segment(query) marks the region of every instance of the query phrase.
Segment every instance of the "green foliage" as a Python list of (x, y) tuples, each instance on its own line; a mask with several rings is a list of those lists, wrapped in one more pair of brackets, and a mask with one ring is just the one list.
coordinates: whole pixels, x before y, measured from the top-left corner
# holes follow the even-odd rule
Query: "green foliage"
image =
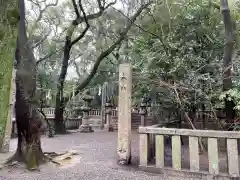
[[(177, 95), (179, 95), (182, 107), (187, 109), (192, 105), (197, 106), (203, 103), (206, 104), (208, 109), (220, 107), (221, 103), (218, 98), (221, 92), (222, 80), (222, 61), (224, 45), (224, 28), (222, 24), (221, 12), (217, 9), (211, 8), (208, 0), (199, 1), (195, 0), (191, 1), (165, 1), (161, 5), (156, 5), (150, 16), (145, 16), (140, 22), (144, 29), (143, 33), (134, 38), (131, 57), (135, 69), (134, 76), (134, 98), (138, 99), (146, 94), (151, 96), (152, 88), (153, 84), (157, 86), (157, 101), (164, 108), (175, 107), (179, 105)], [(235, 68), (233, 73), (238, 75), (239, 69)], [(240, 62), (235, 62), (236, 67)], [(176, 95), (175, 88), (178, 93)]]
[[(97, 88), (105, 82), (112, 82), (114, 83), (118, 81), (118, 65), (124, 59), (133, 64), (133, 104), (139, 104), (140, 100), (143, 96), (149, 96), (153, 99), (153, 95), (156, 91), (156, 101), (164, 109), (179, 108), (180, 104), (182, 108), (188, 109), (193, 106), (200, 108), (201, 104), (206, 104), (206, 110), (212, 110), (216, 108), (221, 108), (223, 104), (219, 97), (223, 97), (222, 90), (222, 59), (224, 51), (224, 27), (222, 21), (222, 15), (219, 9), (212, 7), (208, 0), (164, 0), (155, 2), (149, 13), (143, 15), (129, 33), (126, 42), (126, 46), (122, 46), (104, 60), (101, 64), (97, 73), (87, 88)], [(109, 9), (99, 18), (90, 21), (91, 27), (88, 34), (78, 43), (72, 48), (69, 68), (74, 68), (71, 62), (75, 61), (79, 69), (77, 81), (71, 79), (65, 82), (65, 90), (66, 94), (72, 91), (73, 83), (80, 82), (89, 74), (89, 64), (93, 65), (100, 52), (107, 48), (116, 39), (116, 35), (122, 27), (126, 19), (113, 9)], [(49, 37), (43, 42), (41, 47), (40, 56), (44, 56), (63, 46), (64, 29), (69, 25), (65, 10), (73, 8), (66, 1), (63, 8), (50, 8), (45, 15), (49, 21), (51, 28), (60, 30), (53, 39)], [(46, 59), (44, 64), (39, 65), (38, 69), (38, 73), (45, 89), (50, 89), (55, 92), (55, 85), (61, 64), (62, 51)], [(240, 13), (239, 2), (229, 0), (231, 11), (236, 27), (237, 40), (232, 77), (235, 89), (239, 89), (240, 84), (239, 77), (240, 73), (239, 48), (238, 44), (239, 40), (239, 27)], [(48, 25), (39, 22), (35, 29), (41, 30), (45, 33), (48, 32)], [(77, 37), (77, 32), (81, 32), (82, 28), (81, 26), (72, 37)], [(37, 31), (36, 35), (44, 36)], [(121, 54), (118, 60), (116, 54)], [(153, 90), (155, 86), (158, 88)], [(178, 95), (181, 103), (179, 103)], [(239, 100), (235, 96), (234, 99)]]
[(235, 104), (235, 108), (236, 110), (240, 110), (240, 90), (235, 88), (233, 89), (231, 89), (227, 91), (222, 93), (219, 97), (219, 100), (223, 102), (226, 98), (228, 101), (232, 101), (232, 99)]

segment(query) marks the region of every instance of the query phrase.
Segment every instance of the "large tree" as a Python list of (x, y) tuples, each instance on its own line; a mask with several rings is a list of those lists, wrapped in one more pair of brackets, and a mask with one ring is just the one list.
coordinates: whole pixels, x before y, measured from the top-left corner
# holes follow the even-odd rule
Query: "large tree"
[[(68, 98), (64, 98), (63, 92), (64, 88), (64, 83), (66, 76), (69, 63), (71, 47), (75, 44), (82, 39), (83, 39), (90, 26), (89, 21), (101, 17), (104, 12), (109, 8), (117, 2), (115, 1), (108, 4), (103, 0), (97, 0), (98, 12), (92, 14), (86, 15), (81, 1), (79, 1), (79, 4), (76, 3), (75, 0), (71, 0), (73, 5), (76, 17), (72, 22), (67, 31), (65, 42), (63, 60), (58, 82), (57, 94), (56, 95), (55, 118), (55, 123), (56, 133), (63, 133), (66, 131), (64, 126), (63, 115), (64, 109), (67, 102), (72, 98), (72, 93)], [(77, 85), (75, 95), (76, 95), (83, 89), (87, 86), (97, 72), (99, 66), (102, 61), (109, 55), (121, 44), (132, 25), (136, 20), (143, 10), (149, 6), (152, 2), (148, 2), (148, 3), (140, 5), (140, 6), (130, 19), (128, 19), (126, 24), (122, 31), (120, 29), (120, 34), (113, 42), (109, 47), (102, 51), (98, 57), (97, 57), (89, 74)], [(72, 40), (73, 33), (77, 26), (83, 23), (84, 21), (86, 25), (83, 31), (76, 39)]]
[(37, 106), (34, 104), (35, 100), (36, 82), (36, 63), (32, 49), (31, 43), (29, 43), (26, 33), (25, 18), (25, 4), (24, 0), (19, 0), (19, 13), (20, 19), (18, 27), (17, 39), (16, 52), (16, 81), (16, 96), (15, 109), (17, 126), (18, 136), (18, 143), (16, 152), (13, 156), (9, 161), (16, 161), (26, 163), (28, 169), (35, 169), (40, 164), (47, 160), (43, 152), (42, 152), (40, 136), (41, 117), (37, 110)]

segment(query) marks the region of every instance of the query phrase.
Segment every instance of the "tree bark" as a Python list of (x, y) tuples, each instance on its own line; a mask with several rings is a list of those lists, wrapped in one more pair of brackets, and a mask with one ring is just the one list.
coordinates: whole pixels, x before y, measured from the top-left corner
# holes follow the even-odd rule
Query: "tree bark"
[(64, 54), (61, 71), (60, 73), (58, 82), (57, 87), (56, 101), (55, 106), (55, 132), (59, 134), (63, 134), (66, 133), (63, 114), (64, 110), (64, 103), (63, 96), (64, 82), (66, 77), (68, 65), (69, 57), (70, 59), (71, 41), (71, 37), (68, 36), (70, 35), (67, 35), (65, 44), (64, 49)]
[[(234, 32), (233, 25), (231, 17), (230, 10), (228, 4), (228, 0), (221, 0), (220, 3), (220, 7), (223, 17), (223, 23), (224, 21), (226, 39), (224, 52), (223, 65), (223, 91), (227, 91), (231, 89), (232, 87), (231, 69), (232, 67), (232, 57), (234, 49)], [(229, 102), (228, 98), (225, 98), (225, 110), (227, 121), (231, 122), (235, 117), (236, 113), (234, 109), (235, 105), (233, 101), (231, 99)]]
[(18, 11), (17, 4), (17, 0), (11, 0), (7, 1), (1, 0), (0, 15), (1, 16), (0, 25), (1, 29), (0, 30), (0, 62), (1, 66), (0, 71), (0, 99), (1, 103), (0, 124), (0, 152), (9, 152), (9, 146), (11, 134), (12, 120), (12, 87), (12, 75), (14, 74), (13, 69), (13, 64), (15, 47), (12, 45), (15, 43), (17, 34), (17, 26), (18, 18), (17, 9)]
[(12, 161), (17, 161), (25, 163), (29, 170), (33, 170), (37, 168), (40, 164), (46, 161), (44, 154), (42, 151), (40, 137), (41, 117), (36, 107), (33, 103), (35, 97), (36, 85), (36, 64), (34, 56), (32, 50), (29, 45), (27, 40), (25, 24), (25, 5), (24, 0), (19, 0), (19, 11), (20, 19), (18, 29), (18, 35), (16, 51), (15, 55), (16, 61), (16, 98), (15, 107), (16, 119), (18, 135), (18, 144), (16, 152), (9, 160), (7, 163), (9, 163)]

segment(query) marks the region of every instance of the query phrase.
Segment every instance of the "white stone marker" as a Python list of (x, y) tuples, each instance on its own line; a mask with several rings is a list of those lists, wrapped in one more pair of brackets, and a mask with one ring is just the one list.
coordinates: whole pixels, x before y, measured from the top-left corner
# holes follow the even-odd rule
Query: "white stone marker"
[(117, 149), (118, 157), (118, 163), (121, 164), (129, 164), (131, 161), (131, 105), (132, 85), (132, 72), (131, 65), (127, 63), (123, 64), (120, 64), (119, 69), (119, 89), (118, 110), (118, 145)]

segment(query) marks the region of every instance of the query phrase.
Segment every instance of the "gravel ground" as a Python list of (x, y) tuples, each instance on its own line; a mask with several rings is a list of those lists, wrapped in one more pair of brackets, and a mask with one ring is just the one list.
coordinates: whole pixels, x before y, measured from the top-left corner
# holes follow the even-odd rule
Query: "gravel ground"
[[(42, 145), (45, 152), (63, 152), (69, 150), (76, 150), (81, 156), (75, 160), (75, 164), (60, 168), (49, 166), (43, 166), (39, 172), (28, 172), (20, 168), (0, 171), (0, 180), (29, 180), (27, 179), (36, 180), (105, 180), (146, 180), (144, 179), (153, 180), (179, 180), (184, 179), (188, 180), (207, 179), (202, 177), (177, 175), (177, 177), (167, 173), (161, 174), (152, 174), (137, 170), (138, 138), (137, 134), (133, 134), (132, 143), (133, 165), (129, 166), (121, 166), (117, 165), (116, 160), (117, 134), (116, 132), (98, 131), (91, 133), (74, 133), (56, 137), (51, 139), (42, 136)], [(11, 151), (14, 151), (17, 142), (16, 139), (11, 139)], [(4, 158), (5, 154), (0, 154), (0, 163)]]

